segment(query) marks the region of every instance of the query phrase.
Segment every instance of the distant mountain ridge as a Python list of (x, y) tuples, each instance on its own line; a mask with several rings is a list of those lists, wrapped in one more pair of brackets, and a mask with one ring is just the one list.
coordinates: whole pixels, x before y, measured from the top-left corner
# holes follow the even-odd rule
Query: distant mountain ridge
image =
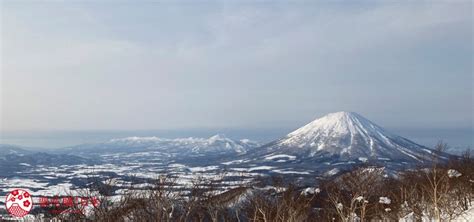
[(6, 144), (0, 144), (0, 157), (8, 155), (17, 155), (22, 156), (34, 152), (23, 148), (19, 146)]
[(361, 115), (353, 112), (335, 112), (317, 119), (277, 140), (263, 145), (246, 139), (235, 140), (219, 134), (206, 138), (194, 138), (194, 137), (170, 139), (158, 137), (128, 137), (112, 139), (102, 143), (85, 144), (59, 149), (51, 150), (47, 153), (34, 152), (11, 146), (0, 147), (0, 159), (9, 166), (16, 160), (22, 160), (6, 173), (16, 172), (28, 165), (63, 165), (109, 163), (129, 165), (135, 163), (154, 165), (158, 164), (161, 167), (172, 168), (176, 166), (186, 166), (189, 171), (210, 171), (219, 169), (274, 174), (296, 175), (297, 177), (332, 176), (349, 169), (363, 165), (368, 166), (383, 167), (389, 172), (394, 172), (403, 169), (430, 164), (435, 156), (444, 161), (454, 156), (436, 151), (389, 132)]
[(124, 143), (130, 145), (141, 145), (146, 144), (152, 147), (159, 148), (167, 147), (171, 147), (184, 148), (189, 149), (194, 152), (225, 152), (246, 153), (248, 149), (256, 147), (260, 145), (259, 143), (245, 139), (239, 140), (235, 140), (228, 138), (222, 134), (217, 134), (208, 138), (196, 138), (192, 137), (184, 138), (169, 139), (156, 137), (130, 137), (110, 140), (107, 144), (122, 144)]
[(100, 162), (94, 161), (86, 158), (82, 158), (77, 156), (65, 154), (59, 154), (36, 151), (25, 149), (21, 147), (13, 145), (0, 144), (0, 178), (8, 176), (13, 176), (26, 169), (32, 167), (43, 166), (41, 167), (48, 166), (73, 165), (76, 164), (95, 164)]
[(208, 138), (194, 138), (194, 137), (170, 139), (157, 137), (131, 137), (112, 139), (104, 143), (90, 144), (85, 144), (67, 148), (64, 151), (77, 154), (86, 154), (90, 151), (96, 152), (105, 152), (105, 153), (113, 151), (122, 152), (126, 152), (157, 151), (165, 153), (174, 153), (182, 155), (199, 154), (243, 154), (254, 148), (261, 146), (259, 143), (247, 139), (235, 140), (228, 138), (221, 134), (217, 134)]

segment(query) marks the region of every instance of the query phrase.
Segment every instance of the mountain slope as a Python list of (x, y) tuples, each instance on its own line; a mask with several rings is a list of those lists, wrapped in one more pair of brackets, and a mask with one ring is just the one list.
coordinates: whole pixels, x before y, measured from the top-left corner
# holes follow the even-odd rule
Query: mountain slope
[(18, 146), (6, 144), (0, 144), (0, 158), (7, 155), (16, 155), (21, 156), (33, 153), (32, 151), (24, 149)]
[(86, 144), (68, 148), (64, 150), (69, 153), (88, 155), (92, 153), (109, 153), (118, 152), (131, 153), (149, 151), (155, 151), (168, 154), (187, 155), (220, 154), (244, 154), (249, 150), (259, 146), (260, 144), (246, 139), (240, 140), (233, 140), (220, 134), (207, 138), (192, 138), (194, 137), (184, 138), (170, 139), (155, 137), (132, 137), (113, 139), (105, 143), (91, 144)]
[[(345, 161), (358, 160), (363, 162), (370, 161), (375, 162), (386, 161), (414, 163), (421, 163), (431, 160), (434, 151), (422, 146), (402, 137), (388, 132), (381, 127), (360, 115), (353, 112), (338, 112), (329, 114), (321, 118), (317, 119), (302, 127), (290, 133), (286, 136), (264, 146), (260, 150), (260, 155), (279, 154), (294, 155), (300, 157), (300, 159), (329, 159), (335, 161)], [(448, 154), (442, 154), (442, 157), (447, 158)]]
[(70, 155), (64, 154), (60, 154), (48, 153), (37, 151), (25, 149), (21, 147), (17, 146), (4, 144), (0, 144), (0, 177), (7, 177), (14, 176), (21, 172), (25, 170), (34, 168), (41, 164), (42, 167), (47, 166), (74, 165), (77, 164), (94, 164), (99, 162), (88, 159)]

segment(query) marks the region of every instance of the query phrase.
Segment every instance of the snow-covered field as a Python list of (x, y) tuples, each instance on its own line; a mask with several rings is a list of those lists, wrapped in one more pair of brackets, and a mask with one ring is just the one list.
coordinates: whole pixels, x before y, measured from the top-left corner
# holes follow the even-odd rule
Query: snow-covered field
[(132, 184), (134, 189), (146, 188), (161, 176), (166, 175), (173, 178), (174, 187), (183, 189), (190, 188), (199, 180), (204, 180), (200, 182), (218, 181), (222, 185), (221, 189), (228, 189), (243, 185), (250, 183), (256, 178), (264, 175), (261, 171), (268, 171), (272, 170), (276, 173), (286, 174), (290, 173), (299, 174), (305, 174), (308, 172), (300, 172), (282, 169), (278, 169), (272, 166), (259, 166), (243, 168), (233, 168), (231, 167), (223, 169), (227, 165), (191, 166), (181, 163), (172, 163), (166, 164), (128, 161), (125, 163), (110, 163), (94, 165), (86, 165), (82, 164), (74, 165), (64, 165), (55, 167), (49, 166), (32, 167), (13, 178), (4, 178), (0, 179), (0, 192), (3, 196), (14, 188), (21, 188), (29, 190), (33, 195), (40, 196), (45, 196), (66, 195), (75, 190), (80, 190), (98, 181), (105, 181), (111, 178), (114, 178), (114, 186), (119, 188), (128, 189)]

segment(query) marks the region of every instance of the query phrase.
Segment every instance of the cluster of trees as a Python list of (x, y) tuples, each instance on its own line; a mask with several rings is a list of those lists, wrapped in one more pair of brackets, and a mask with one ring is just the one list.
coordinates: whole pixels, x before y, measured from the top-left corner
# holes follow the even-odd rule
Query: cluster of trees
[[(104, 183), (101, 188), (100, 205), (83, 214), (67, 214), (51, 215), (51, 217), (67, 220), (132, 221), (272, 221), (292, 222), (301, 221), (397, 221), (401, 218), (409, 217), (414, 221), (420, 221), (424, 218), (437, 221), (450, 221), (471, 206), (474, 195), (474, 161), (467, 152), (461, 158), (447, 162), (434, 159), (432, 165), (397, 173), (396, 176), (388, 176), (382, 167), (359, 167), (329, 180), (323, 181), (312, 187), (300, 187), (289, 184), (275, 184), (271, 187), (242, 186), (225, 192), (219, 192), (216, 184), (202, 180), (193, 184), (193, 188), (185, 193), (176, 191), (173, 177), (161, 176), (156, 180), (156, 184), (144, 190), (128, 190), (119, 200), (109, 201), (110, 193), (114, 184)], [(96, 193), (84, 193), (84, 195), (96, 196)]]

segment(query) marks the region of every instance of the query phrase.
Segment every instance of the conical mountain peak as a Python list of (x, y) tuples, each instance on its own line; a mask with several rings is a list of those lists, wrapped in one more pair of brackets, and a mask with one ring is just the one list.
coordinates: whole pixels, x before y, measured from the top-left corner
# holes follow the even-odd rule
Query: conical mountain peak
[(353, 112), (334, 112), (313, 121), (289, 134), (288, 136), (299, 136), (308, 137), (317, 136), (312, 134), (334, 135), (349, 134), (358, 134), (373, 135), (377, 135), (381, 133), (386, 134), (385, 130), (380, 127), (374, 123), (357, 113)]
[(313, 156), (320, 156), (335, 155), (345, 159), (355, 159), (359, 158), (370, 159), (395, 159), (407, 161), (420, 161), (431, 152), (421, 146), (402, 137), (389, 133), (381, 127), (359, 114), (352, 112), (336, 112), (325, 115), (290, 133), (286, 136), (272, 143), (268, 146), (270, 152), (289, 153)]

